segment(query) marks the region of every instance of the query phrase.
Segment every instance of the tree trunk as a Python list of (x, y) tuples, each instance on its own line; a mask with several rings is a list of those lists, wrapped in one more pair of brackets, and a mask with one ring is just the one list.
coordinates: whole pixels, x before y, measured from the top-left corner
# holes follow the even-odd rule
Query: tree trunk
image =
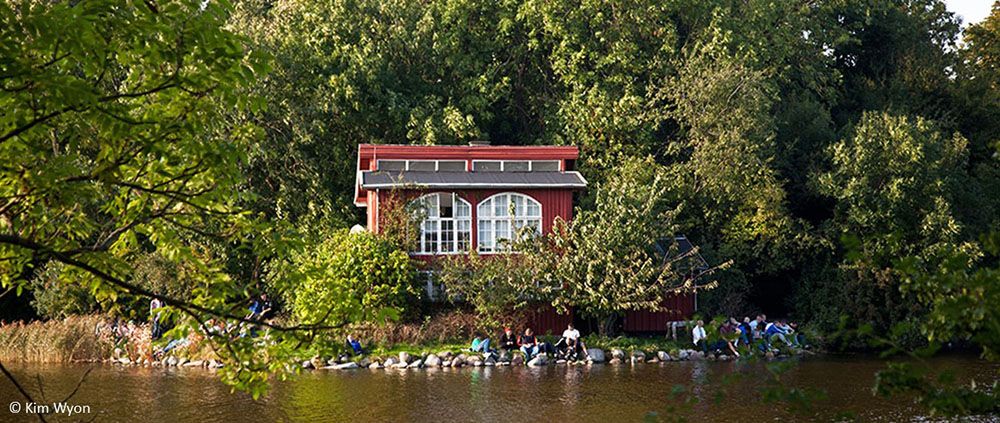
[(598, 332), (600, 336), (605, 337), (611, 337), (617, 335), (617, 326), (618, 316), (613, 314), (598, 318)]

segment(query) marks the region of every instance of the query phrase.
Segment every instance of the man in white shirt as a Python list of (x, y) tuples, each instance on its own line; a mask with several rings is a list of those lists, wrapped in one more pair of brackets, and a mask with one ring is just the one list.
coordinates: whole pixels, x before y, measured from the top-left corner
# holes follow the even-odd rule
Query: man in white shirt
[(698, 320), (695, 327), (693, 328), (692, 333), (693, 342), (696, 346), (700, 346), (703, 351), (707, 351), (707, 336), (706, 332), (704, 328), (704, 324), (703, 320)]
[(574, 325), (571, 323), (569, 323), (566, 330), (563, 332), (562, 336), (568, 346), (573, 347), (578, 346), (583, 352), (587, 360), (590, 360), (589, 354), (585, 345), (581, 339), (581, 335), (579, 331), (575, 329)]

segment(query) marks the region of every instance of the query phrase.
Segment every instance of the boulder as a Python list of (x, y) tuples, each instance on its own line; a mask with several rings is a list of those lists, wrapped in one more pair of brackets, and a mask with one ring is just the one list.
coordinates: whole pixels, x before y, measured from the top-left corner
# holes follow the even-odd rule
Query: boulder
[(127, 357), (123, 357), (118, 360), (118, 363), (125, 365), (133, 364), (132, 363), (132, 361)]
[(654, 355), (646, 362), (649, 363), (656, 363), (660, 362), (659, 358), (658, 357)]
[(419, 368), (423, 366), (423, 361), (419, 359), (417, 359), (408, 364), (407, 368)]
[(491, 356), (484, 361), (484, 365), (487, 366), (495, 366), (496, 364), (496, 360)]
[(625, 359), (625, 355), (624, 351), (620, 349), (615, 348), (611, 350), (611, 354), (612, 358), (618, 358), (620, 361)]
[(623, 363), (621, 362), (623, 361), (619, 358), (612, 358), (609, 362), (609, 364), (615, 365)]
[(511, 359), (510, 363), (512, 364), (510, 365), (518, 365), (516, 366), (524, 365), (525, 361), (523, 360), (525, 360), (523, 355), (514, 355)]
[(179, 360), (178, 358), (177, 366), (182, 366), (189, 362), (190, 361), (186, 358), (180, 358)]
[(639, 350), (632, 350), (631, 355), (634, 358), (645, 360), (646, 356), (646, 352)]
[(367, 357), (363, 357), (357, 363), (359, 367), (366, 368), (370, 365), (372, 361), (368, 358)]
[(461, 355), (456, 357), (451, 360), (451, 366), (456, 368), (461, 367), (465, 364), (464, 357), (461, 356)]
[(474, 357), (474, 361), (472, 363), (473, 366), (476, 367), (482, 367), (484, 364), (484, 362), (477, 357)]
[(219, 368), (223, 367), (223, 363), (219, 361), (212, 359), (213, 360), (209, 360), (208, 365), (209, 368)]
[(179, 361), (178, 360), (176, 357), (170, 356), (172, 357), (167, 358), (166, 361), (166, 365), (169, 366), (177, 366)]
[(395, 364), (392, 367), (396, 369), (405, 369), (407, 368), (409, 364), (407, 363), (399, 362)]
[(333, 366), (339, 364), (340, 364), (340, 360), (339, 360), (336, 358), (331, 358), (325, 363), (329, 366)]
[(548, 358), (544, 355), (540, 354), (532, 359), (526, 365), (534, 367), (545, 366), (548, 362)]
[(436, 355), (440, 358), (444, 360), (447, 360), (453, 357), (454, 354), (450, 351), (444, 351), (437, 354)]
[(765, 354), (765, 358), (769, 360), (773, 359), (775, 358), (775, 354), (773, 352), (769, 351), (768, 350)]
[(703, 352), (699, 351), (695, 351), (690, 353), (689, 354), (688, 359), (698, 361), (703, 360), (705, 359), (705, 355)]
[(373, 362), (367, 367), (370, 369), (381, 369), (382, 367), (382, 365), (378, 362)]
[(348, 362), (348, 363), (339, 364), (335, 366), (334, 365), (335, 369), (340, 370), (344, 370), (357, 369), (360, 367), (359, 363), (352, 362)]
[(313, 369), (314, 366), (311, 360), (306, 360), (301, 363), (302, 368), (307, 369)]
[(508, 350), (503, 350), (500, 354), (498, 361), (504, 363), (508, 363), (512, 360), (511, 354)]
[(667, 352), (663, 351), (658, 351), (657, 353), (657, 357), (659, 361), (664, 362), (671, 361), (671, 357)]
[(441, 358), (437, 355), (432, 353), (427, 356), (424, 360), (424, 365), (428, 367), (439, 367), (443, 364)]
[(412, 359), (409, 353), (408, 353), (404, 351), (398, 354), (398, 359), (400, 363), (410, 363)]
[(452, 367), (452, 361), (450, 360), (443, 360), (441, 364), (442, 367)]
[(195, 360), (186, 363), (182, 366), (187, 367), (203, 367), (204, 365), (204, 361), (200, 360)]
[(388, 357), (383, 364), (386, 367), (391, 367), (398, 363), (397, 359), (393, 357)]
[(567, 363), (567, 360), (563, 359), (558, 359), (557, 361), (556, 359), (556, 364), (563, 364)]

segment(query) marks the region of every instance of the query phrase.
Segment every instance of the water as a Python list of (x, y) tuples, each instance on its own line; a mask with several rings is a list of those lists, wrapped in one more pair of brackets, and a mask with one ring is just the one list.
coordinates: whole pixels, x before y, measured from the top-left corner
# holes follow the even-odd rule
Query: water
[[(98, 364), (70, 403), (90, 406), (91, 414), (61, 420), (129, 421), (198, 422), (226, 421), (295, 422), (440, 422), (444, 421), (619, 422), (642, 421), (651, 411), (666, 416), (684, 416), (691, 421), (829, 421), (843, 412), (853, 413), (860, 421), (921, 421), (923, 413), (908, 399), (885, 399), (872, 396), (874, 373), (885, 365), (871, 357), (828, 357), (802, 359), (781, 376), (788, 386), (813, 388), (824, 391), (827, 398), (814, 401), (812, 409), (804, 413), (792, 413), (785, 404), (764, 403), (760, 398), (767, 372), (762, 363), (698, 362), (581, 367), (513, 368), (509, 367), (418, 370), (313, 371), (285, 382), (275, 383), (268, 395), (256, 402), (243, 393), (231, 393), (210, 370), (186, 368), (126, 368)], [(31, 393), (39, 396), (39, 380), (48, 402), (62, 400), (75, 386), (88, 365), (22, 365), (6, 363)], [(950, 356), (930, 360), (935, 369), (953, 369), (960, 380), (991, 383), (1000, 377), (1000, 366), (966, 356)], [(7, 409), (9, 402), (20, 399), (10, 381), (2, 380), (0, 384), (0, 422), (36, 421), (23, 414), (11, 415)], [(685, 384), (696, 403), (686, 407), (670, 396), (674, 385)], [(984, 416), (980, 421), (1000, 421), (996, 416)]]

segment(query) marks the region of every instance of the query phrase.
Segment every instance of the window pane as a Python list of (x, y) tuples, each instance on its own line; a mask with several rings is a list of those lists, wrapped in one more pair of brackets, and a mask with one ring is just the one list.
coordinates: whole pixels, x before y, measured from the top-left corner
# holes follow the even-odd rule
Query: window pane
[(531, 164), (531, 171), (533, 172), (550, 171), (554, 172), (559, 170), (559, 161), (533, 161)]
[(527, 161), (506, 161), (503, 165), (503, 172), (529, 172), (529, 165)]
[(496, 232), (495, 230), (496, 236), (495, 235), (496, 240), (505, 239), (510, 239), (511, 235), (510, 222), (507, 220), (495, 220)]
[(431, 172), (435, 171), (436, 163), (435, 161), (410, 161), (408, 170), (413, 171), (431, 171)]
[(457, 223), (457, 234), (458, 244), (457, 249), (460, 251), (465, 251), (469, 249), (469, 245), (471, 237), (471, 221), (467, 220), (458, 220)]
[(453, 194), (437, 194), (439, 205), (439, 216), (442, 218), (449, 218), (453, 217), (453, 201), (454, 199)]
[(405, 170), (405, 161), (399, 160), (377, 160), (377, 169), (384, 171), (401, 171)]
[(501, 161), (473, 161), (473, 171), (478, 172), (499, 172), (501, 169)]
[(438, 171), (445, 172), (462, 172), (466, 171), (466, 162), (462, 161), (438, 161)]
[(454, 222), (450, 220), (443, 220), (439, 223), (441, 224), (440, 241), (440, 252), (454, 252)]
[(493, 212), (492, 206), (493, 202), (492, 200), (488, 200), (479, 204), (478, 209), (478, 216), (481, 218), (486, 218), (493, 216), (492, 210)]
[(527, 208), (525, 216), (530, 217), (541, 217), (541, 211), (539, 203), (532, 201), (527, 201)]
[(455, 205), (455, 217), (470, 217), (471, 209), (470, 205), (462, 200), (461, 198), (456, 198)]
[(504, 217), (508, 216), (509, 200), (507, 195), (500, 195), (493, 198), (493, 216), (500, 217)]
[(487, 251), (491, 251), (493, 243), (492, 222), (491, 220), (479, 220), (478, 225), (478, 243), (480, 250)]

